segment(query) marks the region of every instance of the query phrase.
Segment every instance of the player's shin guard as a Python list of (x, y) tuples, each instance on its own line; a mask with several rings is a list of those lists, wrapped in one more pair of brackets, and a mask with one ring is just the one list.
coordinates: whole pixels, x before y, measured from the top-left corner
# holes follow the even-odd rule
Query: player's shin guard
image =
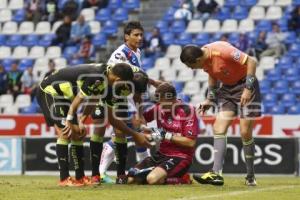
[(117, 176), (124, 175), (125, 175), (126, 162), (127, 156), (127, 142), (126, 138), (117, 138), (116, 136), (115, 141), (115, 153), (116, 157), (117, 171)]
[(225, 134), (215, 134), (214, 137), (214, 160), (213, 171), (219, 174), (222, 174), (223, 165), (225, 157), (227, 145), (227, 138)]
[(84, 154), (83, 141), (71, 141), (71, 155), (73, 160), (75, 172), (75, 176), (76, 180), (78, 180), (84, 177)]
[(150, 154), (147, 148), (143, 147), (136, 147), (137, 162), (139, 162), (150, 156)]
[(247, 141), (243, 141), (243, 147), (245, 160), (247, 171), (247, 176), (252, 177), (254, 176), (254, 161), (255, 145), (254, 140), (252, 137), (251, 139)]
[(69, 162), (68, 151), (68, 147), (69, 141), (67, 140), (61, 139), (57, 139), (56, 149), (56, 153), (57, 155), (59, 168), (60, 174), (60, 179), (61, 181), (64, 180), (70, 176), (69, 173)]
[(100, 159), (103, 147), (103, 137), (99, 136), (95, 134), (94, 133), (91, 137), (90, 142), (90, 149), (91, 155), (90, 153), (91, 158), (92, 172), (92, 176), (100, 175), (99, 170)]

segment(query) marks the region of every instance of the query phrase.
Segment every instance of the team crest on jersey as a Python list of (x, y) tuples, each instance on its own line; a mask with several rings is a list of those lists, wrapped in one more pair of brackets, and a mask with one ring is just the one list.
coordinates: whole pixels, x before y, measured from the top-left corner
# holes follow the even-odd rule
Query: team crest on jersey
[(194, 133), (190, 130), (186, 133), (190, 136), (194, 135), (192, 134)]
[(233, 55), (233, 59), (236, 61), (239, 61), (241, 56), (241, 52), (237, 50), (236, 50), (231, 54)]
[(167, 119), (167, 123), (170, 124), (172, 124), (172, 118), (171, 117)]

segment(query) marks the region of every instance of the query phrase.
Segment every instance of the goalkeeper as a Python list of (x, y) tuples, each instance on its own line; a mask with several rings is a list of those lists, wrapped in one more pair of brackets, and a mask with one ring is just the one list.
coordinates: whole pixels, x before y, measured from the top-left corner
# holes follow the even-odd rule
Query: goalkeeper
[[(150, 133), (151, 138), (156, 142), (161, 142), (158, 151), (150, 157), (148, 157), (136, 165), (135, 168), (130, 169), (128, 173), (128, 183), (147, 184), (178, 184), (191, 183), (189, 176), (187, 173), (190, 166), (191, 166), (194, 153), (194, 148), (196, 143), (196, 139), (199, 131), (198, 126), (198, 120), (194, 108), (184, 103), (176, 98), (176, 90), (171, 84), (164, 82), (159, 85), (155, 91), (155, 95), (157, 99), (157, 103), (143, 114), (146, 121), (148, 122), (156, 120), (158, 129), (152, 129)], [(144, 130), (144, 132), (150, 131), (151, 130)]]

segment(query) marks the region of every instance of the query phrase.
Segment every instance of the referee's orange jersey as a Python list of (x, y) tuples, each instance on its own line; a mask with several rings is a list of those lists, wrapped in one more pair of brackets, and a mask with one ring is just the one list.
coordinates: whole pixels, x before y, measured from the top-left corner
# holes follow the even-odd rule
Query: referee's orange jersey
[(234, 47), (230, 44), (226, 42), (220, 41), (216, 41), (218, 42), (211, 43), (204, 46), (203, 48), (207, 48), (209, 51), (209, 58), (204, 62), (203, 69), (206, 72), (213, 78), (220, 81), (226, 85), (233, 85), (246, 76), (247, 70), (246, 62), (248, 57), (248, 55)]

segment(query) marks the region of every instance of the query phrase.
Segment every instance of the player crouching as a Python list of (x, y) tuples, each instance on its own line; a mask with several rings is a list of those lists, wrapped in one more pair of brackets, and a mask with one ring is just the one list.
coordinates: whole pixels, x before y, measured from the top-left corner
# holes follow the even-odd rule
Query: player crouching
[[(133, 168), (128, 171), (128, 183), (145, 184), (190, 184), (191, 181), (187, 172), (192, 163), (192, 159), (194, 154), (194, 149), (198, 132), (198, 120), (194, 108), (187, 105), (176, 98), (176, 90), (170, 83), (162, 83), (157, 88), (155, 94), (158, 99), (158, 103), (156, 104), (147, 111), (143, 113), (145, 120), (148, 122), (156, 120), (158, 129), (152, 129), (151, 138), (156, 142), (161, 142), (158, 151), (150, 157), (148, 157), (139, 163)], [(149, 130), (145, 130), (144, 132), (151, 131)]]

